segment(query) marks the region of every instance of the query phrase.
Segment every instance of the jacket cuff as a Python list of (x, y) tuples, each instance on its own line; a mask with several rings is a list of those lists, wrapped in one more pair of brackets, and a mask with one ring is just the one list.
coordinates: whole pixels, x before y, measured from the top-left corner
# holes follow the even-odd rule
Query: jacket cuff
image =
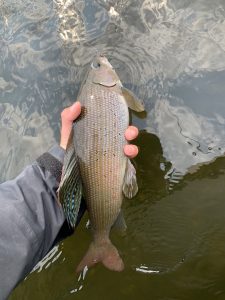
[(54, 146), (47, 152), (43, 154), (36, 160), (38, 164), (41, 169), (47, 170), (56, 178), (57, 182), (60, 182), (62, 173), (63, 161), (65, 152), (62, 148), (58, 146)]
[(49, 153), (57, 159), (63, 164), (65, 154), (65, 150), (58, 145), (56, 145), (52, 147), (48, 152)]

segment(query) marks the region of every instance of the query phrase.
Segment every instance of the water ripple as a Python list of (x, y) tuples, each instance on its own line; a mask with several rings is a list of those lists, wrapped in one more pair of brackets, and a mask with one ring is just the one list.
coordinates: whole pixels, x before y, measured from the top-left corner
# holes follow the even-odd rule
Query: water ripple
[(82, 1), (66, 0), (54, 0), (55, 8), (56, 11), (59, 19), (59, 25), (58, 32), (60, 37), (65, 44), (69, 45), (73, 44), (73, 47), (77, 47), (81, 42), (85, 40), (86, 36), (85, 24), (84, 23), (82, 12), (84, 5)]
[(15, 177), (23, 168), (25, 166), (30, 163), (45, 151), (46, 147), (49, 148), (55, 143), (53, 132), (49, 126), (48, 120), (45, 116), (41, 116), (36, 112), (29, 113), (28, 118), (26, 112), (28, 111), (25, 105), (22, 112), (19, 107), (15, 108), (7, 103), (0, 105), (1, 110), (0, 121), (0, 134), (2, 143), (1, 150), (1, 164), (0, 162), (1, 175), (0, 182)]
[[(146, 292), (143, 298), (150, 297), (148, 288), (151, 283), (151, 294), (153, 299), (160, 299), (158, 286), (154, 280), (163, 280), (164, 273), (171, 279), (170, 284), (177, 291), (181, 287), (181, 297), (166, 293), (160, 298), (182, 299), (184, 289), (189, 292), (190, 299), (195, 299), (186, 284), (191, 278), (194, 287), (208, 289), (213, 293), (217, 291), (211, 280), (224, 277), (220, 267), (215, 263), (215, 277), (197, 280), (190, 270), (203, 277), (205, 266), (212, 265), (214, 257), (218, 254), (222, 262), (223, 236), (223, 173), (220, 162), (213, 170), (212, 163), (205, 176), (198, 167), (202, 164), (212, 162), (215, 158), (224, 154), (225, 148), (224, 88), (225, 72), (225, 7), (224, 0), (207, 1), (147, 0), (134, 1), (126, 0), (54, 0), (5, 0), (0, 2), (0, 93), (1, 181), (14, 177), (23, 167), (58, 140), (60, 124), (60, 110), (76, 99), (80, 84), (97, 50), (105, 52), (116, 69), (123, 83), (143, 99), (147, 111), (146, 118), (139, 119), (133, 115), (131, 120), (142, 129), (138, 142), (142, 153), (136, 158), (140, 191), (138, 199), (130, 202), (127, 211), (129, 234), (122, 242), (127, 242), (126, 251), (126, 266), (140, 266), (140, 272), (153, 270), (165, 272), (159, 276), (152, 276), (126, 271), (122, 275), (107, 273), (110, 279), (103, 281), (107, 284), (102, 286), (101, 266), (88, 274), (93, 282), (75, 296), (85, 298), (90, 291), (90, 297), (99, 297), (97, 289), (105, 292), (108, 287), (107, 283), (118, 280), (117, 284), (125, 293), (120, 297), (127, 300), (130, 296), (139, 297), (140, 290)], [(73, 270), (68, 272), (69, 260), (60, 279), (63, 284), (55, 286), (55, 294), (46, 287), (44, 293), (47, 298), (61, 299), (73, 296), (83, 284), (82, 280), (74, 285)], [(24, 299), (24, 288), (31, 299), (34, 289), (38, 298), (43, 298), (43, 289), (46, 285), (45, 274), (42, 269), (38, 288), (36, 277), (32, 289), (29, 281), (26, 288), (21, 287), (22, 295), (19, 299)], [(185, 173), (194, 171), (196, 175), (190, 174), (193, 180), (189, 182)], [(175, 273), (184, 274), (177, 280)], [(220, 225), (216, 219), (221, 212)], [(218, 283), (218, 291), (224, 287)], [(198, 254), (206, 256), (203, 260)], [(51, 279), (53, 272), (49, 269)]]

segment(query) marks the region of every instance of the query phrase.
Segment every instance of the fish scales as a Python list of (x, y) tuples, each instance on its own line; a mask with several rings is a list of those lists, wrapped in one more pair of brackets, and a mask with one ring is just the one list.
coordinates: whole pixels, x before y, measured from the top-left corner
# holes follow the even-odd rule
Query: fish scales
[(93, 228), (98, 234), (102, 231), (109, 231), (119, 212), (122, 200), (122, 185), (126, 162), (126, 158), (123, 152), (123, 147), (126, 143), (124, 133), (128, 125), (129, 117), (127, 105), (122, 97), (109, 89), (92, 83), (87, 82), (83, 87), (79, 99), (80, 103), (85, 109), (85, 117), (81, 117), (74, 127), (75, 143), (75, 147), (78, 158), (82, 180), (84, 185), (85, 197), (87, 204), (91, 223)]

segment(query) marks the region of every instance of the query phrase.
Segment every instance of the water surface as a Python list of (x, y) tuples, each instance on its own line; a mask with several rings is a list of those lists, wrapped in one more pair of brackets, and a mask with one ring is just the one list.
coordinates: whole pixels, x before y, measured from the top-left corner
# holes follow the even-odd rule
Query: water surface
[(186, 299), (225, 299), (224, 279), (225, 275), (225, 217), (224, 187), (225, 173), (225, 106), (224, 102), (225, 88), (225, 4), (223, 0), (145, 0), (97, 1), (59, 0), (5, 0), (0, 2), (0, 129), (1, 148), (0, 177), (1, 182), (14, 177), (30, 162), (59, 140), (60, 111), (76, 99), (80, 84), (96, 50), (105, 52), (115, 67), (123, 83), (144, 101), (147, 113), (141, 116), (133, 115), (132, 122), (142, 130), (136, 142), (140, 147), (140, 154), (135, 161), (138, 173), (140, 191), (136, 198), (124, 202), (124, 212), (128, 227), (126, 235), (112, 232), (112, 239), (119, 249), (126, 265), (125, 271), (119, 274), (105, 270), (102, 266), (97, 266), (78, 277), (75, 273), (75, 267), (87, 248), (91, 238), (85, 226), (88, 217), (84, 218), (75, 235), (58, 245), (36, 268), (14, 292), (11, 299), (108, 299)]

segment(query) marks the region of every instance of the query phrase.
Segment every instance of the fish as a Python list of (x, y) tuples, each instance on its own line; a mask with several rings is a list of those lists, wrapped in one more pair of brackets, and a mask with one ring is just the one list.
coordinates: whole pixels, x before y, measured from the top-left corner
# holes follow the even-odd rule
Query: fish
[(125, 155), (123, 149), (127, 143), (124, 134), (129, 124), (129, 108), (138, 112), (144, 111), (143, 103), (135, 97), (133, 93), (124, 87), (113, 67), (104, 55), (100, 54), (95, 57), (81, 86), (78, 96), (78, 100), (81, 104), (81, 113), (77, 120), (75, 120), (66, 151), (63, 168), (62, 177), (60, 184), (58, 193), (60, 202), (63, 208), (69, 224), (73, 227), (75, 227), (82, 196), (84, 197), (86, 204), (93, 235), (93, 240), (87, 252), (77, 267), (77, 272), (81, 272), (87, 265), (88, 268), (100, 262), (107, 268), (114, 271), (122, 271), (125, 267), (117, 249), (112, 243), (109, 236), (112, 226), (116, 223), (125, 224), (121, 221), (122, 215), (121, 208), (123, 197), (132, 198), (137, 194), (138, 190), (136, 175), (136, 171), (130, 160)]

